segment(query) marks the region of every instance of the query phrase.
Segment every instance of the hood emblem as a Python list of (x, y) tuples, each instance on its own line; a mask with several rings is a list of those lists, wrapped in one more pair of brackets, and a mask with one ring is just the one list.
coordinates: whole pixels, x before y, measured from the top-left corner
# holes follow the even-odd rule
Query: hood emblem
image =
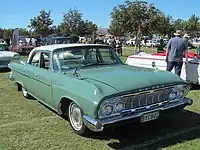
[(80, 77), (80, 75), (77, 68), (73, 69), (73, 70), (72, 74), (77, 77)]

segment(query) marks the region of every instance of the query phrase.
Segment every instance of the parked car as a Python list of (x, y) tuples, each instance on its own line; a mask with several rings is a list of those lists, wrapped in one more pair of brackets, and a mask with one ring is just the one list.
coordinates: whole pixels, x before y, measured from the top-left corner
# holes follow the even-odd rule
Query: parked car
[(135, 40), (133, 39), (129, 39), (131, 40), (126, 41), (126, 45), (129, 46), (134, 46), (135, 44)]
[(11, 60), (16, 60), (20, 59), (20, 55), (17, 53), (9, 51), (8, 46), (6, 43), (0, 43), (0, 68), (7, 68), (9, 63), (10, 63)]
[(190, 88), (189, 84), (181, 79), (177, 76), (171, 73), (163, 71), (159, 71), (153, 68), (145, 68), (125, 65), (120, 59), (112, 47), (107, 45), (95, 44), (60, 44), (56, 45), (51, 45), (34, 48), (30, 54), (27, 61), (20, 64), (14, 63), (10, 63), (11, 72), (8, 77), (17, 85), (19, 91), (22, 91), (23, 96), (26, 98), (33, 96), (41, 102), (57, 112), (59, 115), (63, 115), (69, 118), (70, 125), (76, 134), (83, 135), (87, 135), (88, 131), (93, 131), (98, 132), (103, 130), (107, 126), (111, 126), (115, 124), (121, 124), (121, 122), (132, 121), (138, 121), (142, 123), (154, 120), (159, 118), (159, 116), (172, 110), (178, 111), (188, 105), (192, 105), (192, 100), (185, 97)]
[(156, 47), (160, 46), (160, 40), (147, 40), (146, 46), (147, 45), (149, 47)]

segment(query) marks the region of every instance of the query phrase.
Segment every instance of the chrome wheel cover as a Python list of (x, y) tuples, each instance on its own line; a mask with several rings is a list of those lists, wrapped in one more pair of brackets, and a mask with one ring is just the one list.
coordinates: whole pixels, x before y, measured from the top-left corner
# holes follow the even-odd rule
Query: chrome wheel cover
[(22, 93), (25, 97), (29, 94), (28, 93), (24, 87), (22, 87)]
[(81, 130), (83, 125), (82, 118), (82, 114), (80, 108), (75, 103), (71, 103), (69, 107), (69, 117), (71, 124), (74, 129), (74, 130), (79, 131)]

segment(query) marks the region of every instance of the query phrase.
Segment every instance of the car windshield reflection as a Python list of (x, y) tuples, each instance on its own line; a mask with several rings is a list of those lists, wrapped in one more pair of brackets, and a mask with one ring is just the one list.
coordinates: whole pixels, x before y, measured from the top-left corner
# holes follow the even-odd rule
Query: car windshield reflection
[(92, 46), (94, 47), (89, 46), (86, 46), (82, 47), (75, 47), (65, 48), (57, 50), (53, 53), (53, 62), (54, 70), (66, 70), (78, 68), (98, 67), (103, 66), (119, 64), (122, 64), (121, 60), (119, 58), (111, 47), (105, 46), (106, 47), (100, 46)]

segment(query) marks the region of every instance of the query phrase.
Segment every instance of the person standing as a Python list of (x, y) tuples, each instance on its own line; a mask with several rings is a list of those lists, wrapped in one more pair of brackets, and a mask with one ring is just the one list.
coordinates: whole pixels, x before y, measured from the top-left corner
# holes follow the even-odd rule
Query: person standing
[[(186, 45), (185, 40), (181, 38), (182, 34), (180, 30), (177, 30), (175, 34), (174, 32), (175, 37), (171, 38), (169, 42), (168, 43), (166, 51), (166, 58), (167, 66), (166, 70), (168, 71), (172, 71), (173, 68), (175, 68), (175, 73), (179, 76), (181, 75), (181, 71), (183, 64), (183, 59), (185, 55), (187, 57), (187, 49), (188, 51), (187, 44)], [(185, 59), (187, 60), (187, 58)]]
[(109, 41), (109, 45), (115, 49), (116, 52), (116, 41), (113, 35)]
[(144, 44), (145, 48), (148, 46), (146, 45), (147, 43), (147, 38), (144, 38)]

